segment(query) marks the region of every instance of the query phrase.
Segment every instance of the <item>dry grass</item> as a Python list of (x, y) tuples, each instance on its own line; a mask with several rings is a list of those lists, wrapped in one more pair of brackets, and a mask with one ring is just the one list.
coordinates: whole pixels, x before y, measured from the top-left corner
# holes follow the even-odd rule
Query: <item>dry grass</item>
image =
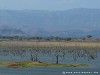
[(25, 41), (4, 41), (0, 42), (0, 48), (20, 48), (18, 49), (23, 48), (23, 49), (25, 48), (29, 49), (27, 48), (35, 48), (33, 49), (38, 48), (43, 49), (48, 48), (52, 49), (61, 48), (77, 48), (75, 47), (80, 48), (78, 47), (85, 48), (92, 48), (90, 49), (95, 48), (100, 48), (100, 43), (96, 42), (39, 42)]

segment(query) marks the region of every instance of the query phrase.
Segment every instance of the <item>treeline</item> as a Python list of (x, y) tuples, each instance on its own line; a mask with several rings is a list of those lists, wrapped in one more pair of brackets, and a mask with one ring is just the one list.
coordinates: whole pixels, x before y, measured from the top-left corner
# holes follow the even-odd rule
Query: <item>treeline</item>
[(92, 38), (94, 37), (90, 35), (86, 35), (88, 36), (78, 38), (68, 37), (64, 37), (52, 36), (46, 37), (36, 36), (32, 37), (34, 36), (29, 37), (31, 36), (24, 37), (26, 36), (0, 36), (0, 40), (18, 40), (21, 41), (26, 40), (30, 41), (28, 40), (39, 41), (100, 41), (100, 38)]
[(42, 41), (40, 40), (49, 41), (59, 41), (63, 40), (70, 41), (73, 39), (69, 37), (69, 38), (56, 37), (52, 36), (48, 37), (38, 37), (40, 36), (33, 37), (29, 37), (17, 36), (0, 36), (0, 39), (3, 40), (21, 40), (19, 41), (24, 40), (35, 40)]

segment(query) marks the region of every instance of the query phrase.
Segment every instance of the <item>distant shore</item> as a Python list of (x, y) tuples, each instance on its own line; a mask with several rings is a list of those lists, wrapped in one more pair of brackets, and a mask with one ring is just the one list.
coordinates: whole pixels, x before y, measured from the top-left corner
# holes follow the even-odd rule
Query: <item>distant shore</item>
[(18, 50), (16, 49), (20, 50), (18, 49), (24, 50), (28, 50), (26, 49), (30, 50), (28, 49), (36, 50), (40, 49), (38, 50), (61, 50), (72, 49), (81, 50), (79, 49), (90, 50), (96, 50), (100, 49), (100, 42), (81, 42), (83, 41), (79, 42), (73, 42), (75, 41), (67, 42), (62, 41), (64, 42), (55, 41), (51, 42), (53, 41), (44, 41), (40, 42), (32, 41), (14, 41), (8, 40), (10, 41), (0, 41), (0, 49), (13, 49)]

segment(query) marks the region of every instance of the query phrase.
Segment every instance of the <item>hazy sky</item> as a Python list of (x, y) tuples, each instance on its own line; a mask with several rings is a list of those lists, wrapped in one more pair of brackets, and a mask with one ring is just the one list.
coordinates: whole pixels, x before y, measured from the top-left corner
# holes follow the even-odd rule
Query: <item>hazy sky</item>
[(75, 8), (100, 8), (100, 0), (0, 0), (0, 9), (8, 9), (21, 10), (25, 9), (40, 10), (63, 10)]

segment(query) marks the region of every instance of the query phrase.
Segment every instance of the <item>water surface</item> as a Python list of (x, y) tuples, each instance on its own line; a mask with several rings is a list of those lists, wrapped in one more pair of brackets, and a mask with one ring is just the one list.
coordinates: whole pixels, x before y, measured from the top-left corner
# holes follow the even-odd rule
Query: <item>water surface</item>
[[(30, 62), (28, 61), (34, 62), (38, 62), (53, 63), (68, 64), (89, 64), (90, 66), (91, 67), (81, 68), (75, 68), (69, 67), (71, 68), (64, 68), (66, 67), (62, 68), (30, 68), (20, 69), (10, 68), (4, 67), (0, 67), (0, 74), (3, 75), (63, 75), (62, 71), (63, 72), (73, 72), (73, 74), (65, 74), (68, 75), (85, 75), (81, 73), (79, 74), (74, 74), (74, 72), (85, 72), (89, 71), (87, 72), (93, 72), (90, 74), (84, 74), (87, 75), (99, 75), (100, 67), (99, 69), (100, 63), (100, 51), (98, 50), (0, 50), (0, 62)], [(94, 72), (99, 72), (95, 74)]]

